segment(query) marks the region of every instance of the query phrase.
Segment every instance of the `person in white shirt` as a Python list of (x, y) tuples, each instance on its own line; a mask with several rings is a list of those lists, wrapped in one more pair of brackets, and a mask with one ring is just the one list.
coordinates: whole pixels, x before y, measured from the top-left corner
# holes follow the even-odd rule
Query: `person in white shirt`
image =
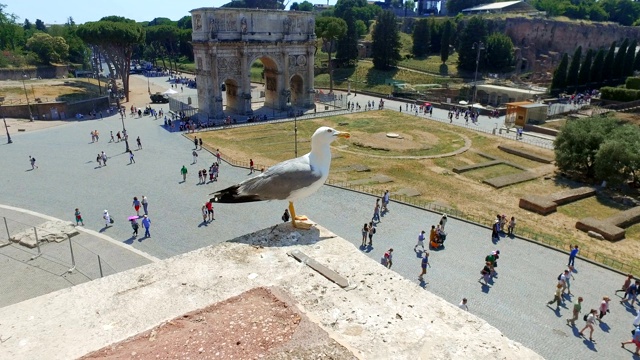
[(467, 299), (465, 298), (464, 297), (458, 306), (461, 309), (467, 311), (469, 311), (467, 304)]

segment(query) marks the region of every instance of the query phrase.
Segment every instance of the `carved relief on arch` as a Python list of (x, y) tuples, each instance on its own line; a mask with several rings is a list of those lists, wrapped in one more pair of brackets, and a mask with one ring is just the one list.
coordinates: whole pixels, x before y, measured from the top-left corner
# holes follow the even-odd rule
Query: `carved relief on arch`
[(198, 57), (197, 60), (197, 68), (198, 70), (202, 70), (203, 68), (203, 61), (201, 57)]
[(198, 31), (202, 29), (202, 25), (201, 16), (200, 14), (195, 14), (193, 17), (193, 27), (195, 31)]

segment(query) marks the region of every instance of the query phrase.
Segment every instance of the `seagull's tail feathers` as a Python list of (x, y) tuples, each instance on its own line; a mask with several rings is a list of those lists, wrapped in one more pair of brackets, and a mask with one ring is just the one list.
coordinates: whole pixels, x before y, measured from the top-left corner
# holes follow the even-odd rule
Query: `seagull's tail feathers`
[(241, 194), (239, 191), (240, 185), (235, 185), (230, 187), (211, 194), (213, 196), (211, 199), (212, 202), (221, 203), (236, 203), (253, 202), (265, 200), (254, 194)]

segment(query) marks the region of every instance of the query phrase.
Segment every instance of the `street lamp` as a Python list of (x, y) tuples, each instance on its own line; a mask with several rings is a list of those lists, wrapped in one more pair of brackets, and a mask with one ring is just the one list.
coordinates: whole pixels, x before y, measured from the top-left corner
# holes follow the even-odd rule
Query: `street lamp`
[(24, 92), (28, 107), (30, 122), (34, 121), (33, 118), (29, 101), (26, 88), (25, 82), (25, 78), (27, 78), (27, 75), (23, 73), (22, 79)]
[(294, 134), (295, 149), (294, 151), (296, 159), (298, 156), (297, 135), (297, 114), (294, 113)]
[[(10, 144), (14, 142), (12, 140), (9, 133), (7, 123), (6, 125), (6, 120), (3, 113), (2, 115), (5, 128), (7, 136), (8, 141), (7, 144)], [(0, 97), (0, 109), (1, 107), (1, 106), (4, 101), (4, 97)]]
[(479, 63), (480, 55), (481, 50), (484, 50), (484, 43), (481, 41), (477, 42), (474, 42), (472, 49), (477, 49), (476, 66), (474, 80), (474, 89), (473, 96), (472, 105), (475, 104), (477, 92), (477, 79)]

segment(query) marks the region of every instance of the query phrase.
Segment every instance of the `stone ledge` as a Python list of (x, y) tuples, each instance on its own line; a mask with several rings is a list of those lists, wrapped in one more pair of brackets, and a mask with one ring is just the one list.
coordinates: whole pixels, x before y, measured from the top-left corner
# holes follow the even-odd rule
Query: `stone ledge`
[[(497, 329), (471, 313), (465, 312), (370, 259), (350, 243), (321, 227), (299, 232), (286, 223), (256, 232), (219, 245), (202, 248), (191, 252), (52, 293), (0, 309), (3, 328), (3, 356), (12, 359), (45, 359), (52, 360), (76, 358), (133, 336), (183, 314), (200, 309), (258, 287), (278, 287), (287, 292), (300, 310), (359, 359), (415, 359), (419, 358), (484, 360), (489, 359), (543, 359), (538, 354), (520, 344), (507, 338)], [(346, 291), (289, 257), (286, 252), (300, 250), (343, 276), (358, 287), (354, 290)]]
[(608, 222), (589, 217), (579, 220), (576, 224), (576, 228), (582, 231), (587, 232), (592, 231), (602, 235), (606, 240), (613, 241), (624, 239), (625, 235), (625, 230), (612, 224)]
[(497, 148), (507, 153), (522, 157), (530, 160), (538, 162), (547, 164), (551, 164), (554, 160), (554, 159), (547, 157), (526, 152), (522, 150), (508, 146), (504, 145), (499, 145)]
[(483, 180), (483, 183), (490, 185), (496, 188), (500, 188), (528, 181), (533, 180), (539, 177), (538, 175), (532, 172), (528, 171), (523, 171), (523, 172), (515, 174), (496, 177), (494, 178)]
[(605, 221), (619, 227), (624, 228), (631, 226), (640, 222), (640, 207), (635, 207), (621, 212), (612, 216), (611, 216), (604, 220)]
[(557, 210), (557, 204), (549, 199), (548, 197), (539, 195), (527, 195), (520, 199), (519, 203), (519, 207), (523, 209), (531, 211), (543, 215), (547, 215), (552, 213)]
[(501, 160), (493, 160), (491, 161), (475, 164), (466, 165), (458, 167), (455, 167), (451, 170), (455, 173), (459, 174), (468, 171), (479, 169), (496, 165), (502, 164), (504, 162)]
[(550, 194), (548, 197), (549, 199), (558, 205), (562, 205), (593, 196), (596, 195), (596, 189), (589, 187), (581, 187), (579, 188), (571, 189)]

